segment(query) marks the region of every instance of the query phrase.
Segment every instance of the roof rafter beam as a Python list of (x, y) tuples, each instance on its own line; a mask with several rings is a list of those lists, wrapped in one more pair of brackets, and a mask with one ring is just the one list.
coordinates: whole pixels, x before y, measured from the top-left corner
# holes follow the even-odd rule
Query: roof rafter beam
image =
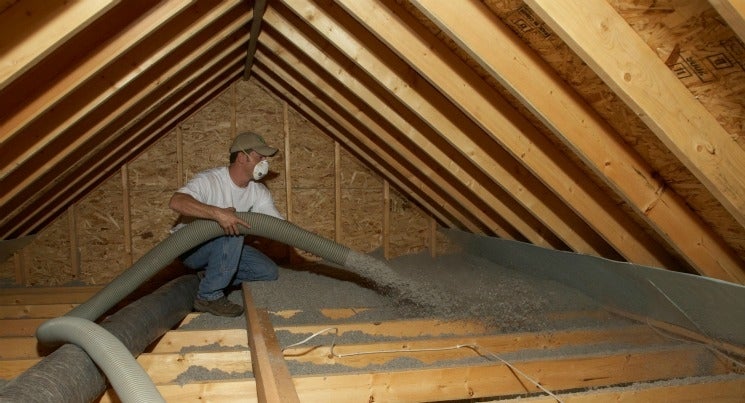
[(252, 23), (250, 31), (250, 38), (248, 46), (244, 71), (243, 77), (244, 81), (250, 78), (252, 67), (254, 62), (255, 54), (258, 42), (258, 37), (261, 31), (262, 20), (266, 9), (266, 0), (255, 0), (254, 2)]
[[(591, 242), (586, 242), (594, 235), (585, 233), (587, 238), (576, 236), (572, 239), (571, 234), (586, 227), (581, 221), (563, 227), (558, 237), (554, 228), (548, 228), (553, 234), (537, 231), (534, 223), (536, 219), (546, 228), (546, 216), (554, 227), (565, 223), (553, 214), (562, 209), (560, 201), (546, 196), (545, 192), (535, 192), (535, 186), (543, 187), (505, 153), (496, 147), (487, 149), (484, 145), (491, 141), (476, 125), (456, 111), (450, 113), (453, 109), (449, 101), (426, 83), (411, 76), (410, 68), (393, 55), (383, 58), (371, 49), (369, 41), (363, 42), (339, 24), (328, 11), (304, 1), (284, 1), (291, 11), (299, 15), (343, 53), (348, 59), (356, 64), (411, 112), (430, 126), (433, 131), (475, 164), (494, 181), (483, 187), (501, 187), (505, 191), (505, 183), (509, 183), (511, 189), (501, 203), (506, 203), (506, 210), (500, 210), (500, 214), (532, 242), (541, 245), (557, 245), (549, 239), (559, 237), (564, 244), (569, 237), (571, 246), (596, 255), (602, 247), (595, 249)], [(428, 140), (414, 131), (404, 128), (400, 131), (417, 143)], [(515, 201), (515, 192), (533, 196), (525, 208)], [(478, 194), (479, 182), (474, 180), (467, 183)], [(426, 152), (437, 152), (437, 148), (429, 147)], [(484, 141), (474, 139), (480, 132)], [(599, 243), (610, 249), (602, 240), (596, 237)], [(480, 197), (490, 197), (483, 192)], [(521, 173), (516, 179), (514, 172)], [(546, 207), (552, 200), (556, 203)], [(535, 214), (536, 211), (547, 214)], [(500, 207), (490, 202), (495, 207)]]
[(680, 81), (608, 2), (600, 1), (568, 0), (564, 1), (526, 0), (526, 2), (564, 41), (640, 118), (665, 145), (713, 195), (741, 226), (745, 226), (745, 151)]
[(114, 6), (118, 2), (113, 0), (67, 1), (58, 1), (37, 0), (20, 2), (3, 11), (3, 24), (0, 24), (0, 35), (3, 39), (0, 49), (2, 60), (0, 64), (0, 91), (4, 88), (14, 79), (41, 61), (44, 57), (91, 23), (99, 16)]
[[(227, 48), (209, 62), (202, 65), (197, 69), (193, 71), (185, 78), (170, 86), (163, 83), (157, 87), (162, 91), (144, 94), (142, 100), (146, 96), (153, 96), (152, 102), (145, 104), (129, 105), (129, 109), (123, 109), (117, 118), (126, 118), (127, 124), (117, 125), (118, 129), (113, 131), (111, 137), (88, 155), (113, 155), (120, 157), (115, 163), (121, 163), (125, 161), (124, 157), (130, 155), (132, 148), (125, 147), (121, 144), (136, 140), (142, 133), (142, 128), (135, 133), (130, 132), (140, 122), (147, 121), (146, 116), (150, 115), (148, 125), (153, 125), (157, 122), (159, 117), (151, 115), (156, 108), (152, 106), (161, 106), (169, 100), (173, 101), (169, 111), (182, 105), (174, 95), (194, 84), (210, 81), (205, 75), (217, 69), (221, 72), (225, 72), (237, 62), (232, 56), (248, 38), (247, 33), (232, 47)], [(109, 158), (103, 158), (92, 162), (87, 158), (81, 158), (74, 166), (70, 166), (65, 181), (58, 181), (44, 186), (42, 190), (35, 192), (36, 197), (27, 201), (25, 206), (35, 200), (33, 211), (38, 215), (28, 214), (9, 228), (6, 234), (0, 234), (4, 237), (19, 230), (23, 236), (37, 229), (34, 225), (44, 220), (35, 219), (39, 215), (43, 215), (44, 219), (51, 217), (55, 212), (77, 197), (83, 189), (88, 190), (90, 186), (95, 180), (84, 181), (87, 177), (77, 171), (82, 170), (89, 172), (109, 172), (105, 169), (114, 165), (101, 163)], [(117, 144), (116, 152), (109, 150), (112, 146)], [(50, 191), (64, 185), (64, 190)], [(46, 194), (51, 194), (58, 197), (42, 197)], [(97, 180), (101, 175), (90, 175)], [(64, 197), (64, 202), (57, 201), (59, 197)], [(151, 132), (152, 137), (159, 132)], [(219, 70), (218, 66), (226, 66)], [(216, 73), (213, 77), (223, 73)], [(90, 162), (87, 166), (83, 162)], [(198, 87), (204, 88), (202, 84)]]
[(724, 19), (730, 27), (743, 42), (745, 42), (745, 1), (739, 0), (709, 0), (710, 3)]
[[(636, 211), (672, 247), (701, 274), (729, 281), (745, 282), (745, 267), (728, 245), (698, 218), (679, 196), (667, 188), (655, 175), (651, 167), (632, 149), (620, 140), (615, 131), (563, 80), (485, 6), (475, 1), (445, 2), (436, 0), (414, 0), (415, 5), (433, 21), (490, 74), (508, 89), (590, 167)], [(491, 41), (483, 41), (484, 37), (490, 37)]]
[[(262, 71), (262, 78), (269, 76), (264, 70), (270, 70), (275, 74), (289, 87), (306, 99), (301, 105), (311, 105), (321, 110), (326, 117), (322, 119), (343, 127), (344, 133), (337, 131), (344, 143), (350, 145), (350, 141), (344, 141), (349, 136), (362, 144), (367, 151), (362, 151), (364, 156), (373, 155), (377, 156), (385, 162), (390, 168), (389, 172), (393, 171), (397, 172), (416, 188), (428, 195), (439, 205), (443, 207), (464, 226), (470, 231), (484, 233), (473, 219), (469, 218), (456, 206), (441, 197), (444, 192), (433, 188), (421, 180), (403, 164), (397, 159), (387, 153), (368, 136), (361, 132), (359, 128), (339, 114), (338, 109), (327, 104), (327, 100), (320, 97), (284, 69), (267, 58), (262, 58), (261, 63), (256, 65), (257, 72)], [(390, 180), (394, 181), (396, 177), (392, 176)]]
[[(473, 209), (477, 208), (456, 191), (448, 181), (441, 179), (441, 174), (431, 168), (415, 154), (408, 150), (387, 132), (373, 119), (347, 99), (329, 83), (325, 82), (321, 77), (294, 57), (285, 49), (267, 36), (262, 42), (262, 46), (268, 47), (272, 55), (280, 55), (287, 67), (271, 64), (269, 55), (262, 57), (262, 62), (284, 72), (298, 77), (302, 77), (311, 82), (312, 85), (329, 98), (326, 102), (332, 110), (341, 110), (349, 113), (356, 118), (349, 121), (351, 126), (362, 127), (372, 132), (376, 138), (393, 149), (399, 155), (393, 155), (393, 158), (408, 162), (418, 170), (410, 174), (414, 176), (426, 177), (439, 186), (435, 191), (441, 194), (447, 194), (461, 205)], [(468, 210), (490, 228), (499, 225), (488, 218), (484, 218), (479, 214), (475, 214), (473, 210)], [(495, 232), (498, 236), (510, 238), (509, 234), (500, 228)], [(376, 152), (391, 154), (382, 147)], [(317, 102), (322, 102), (319, 96)], [(331, 100), (336, 103), (330, 105)], [(289, 66), (293, 66), (291, 72)]]
[[(487, 215), (505, 217), (509, 222), (512, 218), (519, 219), (512, 210), (514, 206), (506, 205), (485, 188), (466, 170), (446, 152), (441, 150), (414, 126), (410, 120), (416, 118), (400, 116), (389, 100), (383, 99), (360, 81), (360, 74), (356, 74), (329, 56), (329, 50), (324, 51), (298, 31), (278, 13), (268, 10), (266, 18), (268, 23), (297, 48), (290, 50), (285, 48), (272, 38), (270, 30), (265, 33), (270, 37), (261, 42), (272, 48), (273, 52), (287, 59), (298, 52), (303, 52), (313, 64), (326, 71), (326, 76), (335, 78), (335, 82), (321, 84), (326, 87), (344, 86), (355, 96), (356, 100), (365, 104), (361, 107), (353, 105), (354, 101), (350, 101), (344, 108), (353, 112), (354, 116), (369, 115), (373, 110), (376, 114), (364, 120), (365, 127), (377, 127), (376, 133), (383, 143), (390, 144), (397, 152), (408, 147), (397, 139), (398, 135), (389, 133), (376, 122), (384, 118), (426, 155), (432, 158), (434, 162), (428, 163), (420, 158), (417, 152), (410, 152), (402, 157), (409, 161), (417, 161), (415, 164), (424, 176), (441, 183), (440, 187), (449, 187), (448, 193), (459, 199), (464, 206), (473, 212), (479, 211), (478, 207), (468, 201), (454, 188), (450, 188), (449, 181), (463, 181), (463, 186), (473, 191), (493, 212), (483, 212)], [(526, 223), (527, 234), (521, 231), (529, 240), (548, 246), (556, 247), (561, 245), (551, 245), (551, 238), (546, 238), (532, 227), (543, 228), (538, 222)], [(493, 230), (501, 237), (514, 238), (501, 228), (503, 224), (496, 223), (486, 216), (483, 222), (492, 222)], [(307, 63), (294, 58), (287, 63), (305, 71)], [(451, 173), (454, 178), (443, 177), (442, 172)], [(340, 94), (332, 99), (344, 99), (344, 95)], [(439, 165), (440, 169), (431, 169), (429, 165)], [(310, 71), (302, 74), (317, 75)]]
[(414, 31), (419, 22), (406, 13), (395, 13), (390, 1), (377, 2), (370, 0), (335, 0), (349, 13), (395, 52), (449, 99), (465, 114), (543, 183), (624, 257), (630, 261), (657, 267), (671, 267), (678, 263), (598, 187), (590, 181), (580, 180), (586, 176), (575, 164), (566, 157), (541, 133), (456, 55), (431, 33), (422, 29)]

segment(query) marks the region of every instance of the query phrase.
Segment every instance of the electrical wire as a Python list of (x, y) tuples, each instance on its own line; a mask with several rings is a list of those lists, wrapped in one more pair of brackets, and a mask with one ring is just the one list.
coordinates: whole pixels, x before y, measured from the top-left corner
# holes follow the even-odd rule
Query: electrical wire
[(423, 352), (444, 351), (462, 349), (470, 349), (480, 356), (488, 360), (492, 357), (498, 361), (503, 363), (515, 373), (519, 374), (533, 384), (542, 391), (553, 398), (560, 403), (564, 403), (561, 398), (544, 387), (537, 381), (523, 372), (506, 360), (476, 344), (458, 344), (453, 346), (436, 348), (400, 349), (374, 350), (340, 354), (335, 352), (336, 340), (338, 336), (338, 328), (334, 327), (330, 327), (321, 330), (315, 333), (303, 340), (288, 346), (282, 349), (283, 352), (288, 349), (302, 345), (306, 343), (314, 338), (327, 332), (334, 331), (333, 338), (330, 347), (330, 355), (336, 358), (341, 358), (353, 356), (378, 354), (401, 353)]

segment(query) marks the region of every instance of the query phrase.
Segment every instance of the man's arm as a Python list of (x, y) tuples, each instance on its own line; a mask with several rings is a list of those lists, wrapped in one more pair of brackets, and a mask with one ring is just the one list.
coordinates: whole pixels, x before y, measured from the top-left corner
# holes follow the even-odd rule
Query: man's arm
[(183, 193), (175, 192), (170, 200), (169, 205), (171, 209), (184, 216), (214, 220), (223, 228), (226, 234), (231, 235), (239, 235), (240, 231), (237, 225), (242, 225), (247, 228), (251, 227), (250, 225), (235, 214), (235, 209), (231, 207), (229, 208), (222, 208), (210, 205), (200, 202), (190, 195)]

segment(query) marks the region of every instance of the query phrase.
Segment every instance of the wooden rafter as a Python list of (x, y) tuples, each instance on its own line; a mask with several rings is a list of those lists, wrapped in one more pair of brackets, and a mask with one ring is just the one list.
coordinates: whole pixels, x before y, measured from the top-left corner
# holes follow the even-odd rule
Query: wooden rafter
[(0, 35), (3, 39), (0, 49), (3, 59), (0, 65), (0, 90), (6, 87), (12, 80), (38, 63), (46, 56), (67, 40), (87, 26), (99, 16), (114, 6), (117, 1), (107, 0), (95, 0), (79, 2), (37, 0), (33, 1), (20, 2), (3, 11), (4, 15), (3, 23), (0, 27)]
[(525, 1), (582, 59), (647, 125), (662, 142), (701, 182), (741, 226), (745, 226), (745, 151), (678, 79), (648, 45), (640, 38), (623, 18), (606, 1), (590, 2), (574, 0), (560, 2), (535, 0)]
[(267, 311), (256, 307), (250, 290), (249, 283), (245, 282), (242, 287), (249, 346), (251, 350), (251, 362), (257, 385), (257, 398), (259, 403), (272, 402), (299, 402), (298, 396), (286, 365)]
[(250, 39), (248, 45), (245, 65), (243, 77), (244, 81), (250, 78), (252, 67), (254, 62), (255, 54), (258, 43), (258, 38), (261, 32), (261, 27), (264, 13), (266, 9), (266, 0), (255, 0), (253, 7), (253, 15), (250, 33)]
[[(417, 7), (446, 32), (475, 60), (488, 72), (515, 95), (582, 159), (589, 166), (657, 231), (658, 235), (679, 252), (701, 274), (729, 281), (745, 283), (745, 265), (734, 253), (729, 246), (697, 217), (681, 198), (667, 188), (655, 175), (651, 167), (632, 149), (621, 141), (613, 129), (604, 121), (551, 69), (508, 28), (484, 6), (474, 1), (444, 2), (433, 0), (415, 0)], [(488, 36), (492, 37), (489, 42), (482, 39)]]
[(735, 32), (742, 42), (745, 42), (745, 1), (739, 0), (708, 0), (729, 25), (731, 29)]
[[(323, 118), (315, 113), (311, 115), (316, 115), (320, 122), (327, 122), (323, 127), (329, 128), (333, 126), (330, 122), (334, 122), (344, 128), (344, 132), (364, 146), (364, 150), (352, 145), (352, 141), (344, 141), (349, 146), (364, 157), (375, 155), (380, 157), (390, 168), (380, 168), (382, 172), (397, 173), (396, 177), (403, 176), (405, 180), (412, 183), (411, 187), (405, 185), (404, 188), (418, 189), (438, 201), (434, 205), (442, 206), (462, 225), (472, 231), (482, 232), (474, 220), (458, 209), (450, 202), (441, 197), (441, 193), (431, 190), (429, 186), (419, 179), (399, 161), (385, 153), (368, 137), (361, 133), (358, 128), (348, 123), (338, 115), (338, 111), (325, 104), (297, 81), (290, 76), (285, 74), (281, 69), (268, 70), (263, 67), (261, 59), (255, 66), (257, 75), (268, 82), (276, 82), (269, 74), (269, 70), (278, 75), (284, 83), (308, 101), (300, 101), (292, 103), (305, 113), (312, 113), (308, 110), (308, 105), (312, 105), (316, 108), (320, 108), (328, 118)], [(348, 136), (339, 131), (335, 131), (338, 139), (347, 140)], [(269, 85), (274, 89), (283, 88), (279, 85)], [(423, 203), (424, 207), (431, 203)], [(375, 165), (380, 166), (377, 162)]]
[(675, 262), (617, 206), (591, 182), (577, 180), (585, 175), (554, 147), (552, 143), (511, 107), (496, 91), (492, 90), (468, 66), (428, 32), (422, 30), (414, 32), (413, 24), (407, 16), (394, 13), (389, 7), (370, 1), (352, 1), (340, 0), (346, 10), (376, 35), (457, 105), (465, 113), (517, 159), (531, 172), (542, 179), (545, 184), (575, 212), (623, 256), (630, 261), (658, 267), (674, 267)]
[[(335, 109), (348, 111), (357, 118), (361, 125), (374, 132), (380, 143), (388, 146), (390, 151), (383, 148), (382, 152), (396, 154), (405, 161), (409, 161), (423, 175), (440, 184), (444, 191), (475, 213), (482, 210), (463, 196), (450, 184), (454, 181), (467, 179), (453, 161), (440, 152), (431, 159), (423, 159), (421, 153), (413, 152), (392, 133), (380, 124), (381, 117), (396, 119), (398, 115), (385, 102), (376, 98), (371, 92), (342, 70), (336, 77), (344, 80), (349, 90), (343, 93), (336, 89), (339, 85), (328, 81), (323, 77), (333, 77), (329, 74), (320, 75), (311, 69), (309, 60), (314, 59), (329, 71), (339, 71), (340, 66), (307, 41), (300, 43), (309, 56), (308, 61), (303, 62), (286, 49), (268, 33), (263, 43), (270, 48), (270, 55), (284, 58), (288, 66), (293, 66), (299, 76), (307, 78), (312, 84), (339, 104)], [(481, 220), (502, 237), (509, 236), (489, 215), (485, 215)], [(426, 146), (430, 143), (422, 136), (416, 144), (429, 150), (434, 148)], [(457, 171), (453, 177), (447, 177), (441, 172), (446, 172), (449, 167)], [(368, 115), (371, 110), (380, 113), (373, 116)], [(354, 93), (356, 99), (350, 99), (347, 94)], [(437, 170), (435, 164), (442, 164), (443, 168)], [(416, 130), (408, 125), (403, 129)], [(404, 122), (399, 117), (395, 123)], [(285, 26), (277, 27), (286, 32)], [(270, 22), (269, 13), (267, 13), (267, 22)], [(360, 101), (369, 103), (360, 106)], [(282, 21), (272, 19), (273, 23)], [(292, 38), (297, 41), (297, 35)]]

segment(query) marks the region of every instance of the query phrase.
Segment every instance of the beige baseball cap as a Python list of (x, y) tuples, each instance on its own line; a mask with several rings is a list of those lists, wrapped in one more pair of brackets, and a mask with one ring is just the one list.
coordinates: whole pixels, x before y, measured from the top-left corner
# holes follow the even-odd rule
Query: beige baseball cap
[(243, 150), (253, 150), (264, 156), (273, 156), (279, 149), (268, 146), (261, 135), (251, 132), (245, 132), (236, 136), (230, 148), (230, 153), (231, 153)]

